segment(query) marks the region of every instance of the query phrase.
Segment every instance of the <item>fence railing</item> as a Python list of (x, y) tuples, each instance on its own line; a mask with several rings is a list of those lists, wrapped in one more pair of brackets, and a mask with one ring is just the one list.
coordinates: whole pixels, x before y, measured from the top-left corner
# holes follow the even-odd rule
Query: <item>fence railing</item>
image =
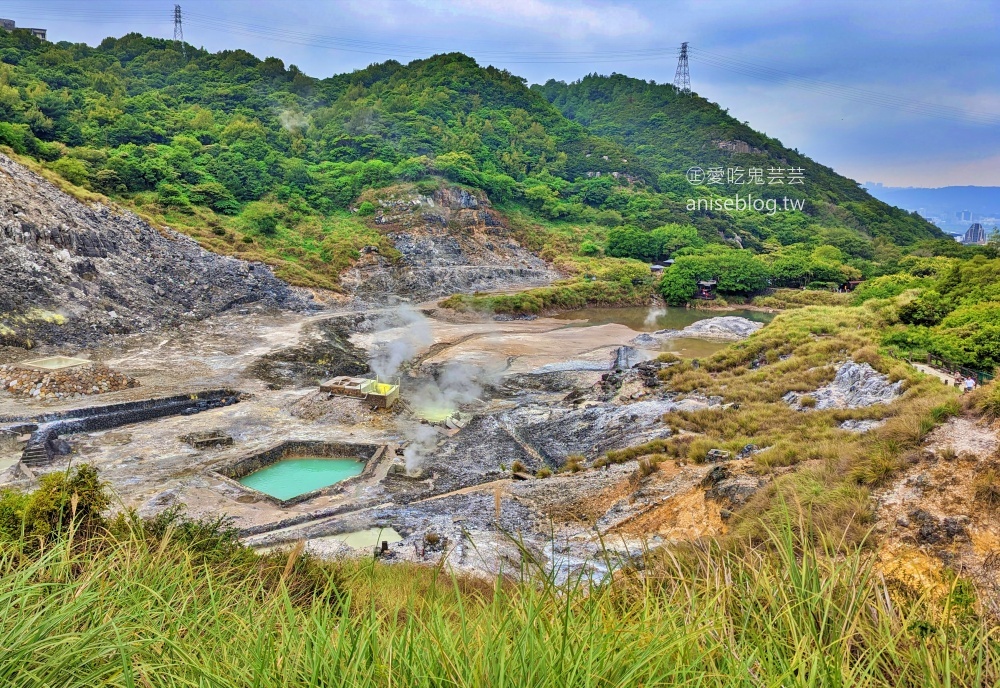
[(956, 377), (971, 378), (975, 379), (977, 384), (984, 384), (995, 379), (995, 373), (975, 369), (965, 366), (956, 363), (936, 354), (914, 355), (910, 352), (899, 352), (894, 349), (889, 349), (889, 355), (912, 362), (923, 363)]

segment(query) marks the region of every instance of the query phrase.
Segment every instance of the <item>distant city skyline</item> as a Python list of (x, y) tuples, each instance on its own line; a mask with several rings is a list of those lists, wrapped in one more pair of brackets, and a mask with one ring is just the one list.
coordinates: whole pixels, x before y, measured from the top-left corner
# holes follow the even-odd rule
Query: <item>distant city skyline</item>
[[(1000, 36), (1000, 4), (989, 0), (960, 0), (944, 4), (906, 0), (890, 3), (820, 0), (808, 3), (780, 0), (765, 3), (627, 0), (309, 0), (182, 0), (185, 40), (211, 51), (242, 48), (260, 57), (275, 56), (320, 79), (391, 59), (406, 62), (436, 53), (459, 51), (540, 84), (550, 78), (572, 81), (591, 73), (619, 73), (663, 83), (672, 81), (679, 43), (690, 41), (692, 88), (739, 119), (860, 183), (872, 181), (895, 187), (1000, 186), (1000, 53), (986, 38)], [(49, 40), (96, 43), (131, 31), (172, 39), (174, 3), (155, 0), (105, 0), (99, 4), (52, 0), (9, 0), (0, 12), (20, 25), (47, 28)]]

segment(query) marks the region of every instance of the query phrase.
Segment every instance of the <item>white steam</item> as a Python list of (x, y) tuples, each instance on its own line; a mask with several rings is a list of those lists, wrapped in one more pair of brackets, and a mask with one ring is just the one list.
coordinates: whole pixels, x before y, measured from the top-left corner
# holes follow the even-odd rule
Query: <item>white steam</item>
[(412, 359), (419, 352), (433, 343), (433, 336), (429, 321), (418, 311), (407, 305), (401, 305), (376, 322), (376, 331), (391, 333), (392, 338), (375, 342), (369, 364), (372, 371), (384, 382), (391, 382), (398, 375), (402, 365)]
[(434, 426), (408, 421), (400, 421), (399, 430), (408, 442), (403, 454), (406, 472), (411, 475), (417, 475), (425, 459), (435, 448), (441, 436)]
[(648, 327), (656, 328), (660, 317), (664, 316), (667, 312), (665, 308), (658, 308), (654, 306), (650, 308), (646, 316), (644, 324)]
[[(478, 366), (451, 361), (443, 366), (436, 378), (419, 379), (410, 384), (406, 398), (415, 414), (428, 421), (441, 422), (455, 415), (461, 405), (479, 400), (488, 377), (488, 373)], [(424, 423), (410, 423), (400, 425), (400, 430), (409, 442), (404, 451), (405, 468), (410, 475), (418, 473), (428, 455), (432, 453), (441, 437), (437, 427)]]
[(308, 115), (296, 110), (287, 109), (279, 112), (279, 120), (283, 128), (292, 133), (296, 133), (308, 127), (310, 123), (310, 119)]
[(481, 382), (487, 377), (484, 370), (478, 366), (456, 362), (451, 362), (444, 365), (436, 379), (421, 380), (408, 396), (409, 402), (418, 415), (429, 415), (431, 420), (443, 419), (455, 413), (459, 406), (479, 399), (483, 391)]
[[(430, 422), (440, 422), (454, 415), (462, 405), (478, 400), (482, 394), (484, 385), (492, 377), (483, 367), (453, 361), (445, 364), (431, 377), (408, 377), (402, 390), (404, 398), (416, 416)], [(400, 374), (404, 365), (435, 342), (430, 321), (422, 314), (411, 306), (404, 304), (390, 311), (374, 322), (374, 330), (382, 335), (373, 345), (369, 363), (371, 369), (382, 381), (392, 383)], [(442, 436), (437, 427), (426, 423), (401, 420), (398, 427), (407, 443), (403, 453), (407, 472), (411, 474), (418, 473), (427, 456), (431, 454)]]

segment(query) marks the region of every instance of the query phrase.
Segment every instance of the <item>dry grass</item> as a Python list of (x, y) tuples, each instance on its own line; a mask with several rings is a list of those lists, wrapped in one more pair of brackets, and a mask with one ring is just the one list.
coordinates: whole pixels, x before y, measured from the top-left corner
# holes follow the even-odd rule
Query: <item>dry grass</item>
[[(779, 500), (811, 512), (814, 527), (830, 536), (847, 533), (851, 541), (859, 542), (871, 518), (868, 489), (883, 484), (904, 465), (934, 426), (960, 411), (955, 391), (944, 387), (900, 361), (880, 354), (877, 345), (879, 315), (865, 308), (835, 308), (806, 307), (779, 315), (770, 325), (744, 342), (737, 343), (694, 365), (691, 361), (681, 361), (661, 371), (661, 379), (668, 388), (679, 393), (722, 397), (725, 404), (696, 411), (683, 411), (666, 414), (663, 422), (680, 432), (667, 439), (607, 454), (600, 462), (615, 463), (649, 454), (654, 462), (670, 458), (700, 462), (711, 448), (736, 453), (751, 443), (762, 449), (753, 456), (758, 470), (776, 475), (773, 483), (737, 514), (735, 531), (745, 534), (757, 533), (771, 521)], [(815, 410), (808, 393), (832, 381), (838, 364), (848, 360), (863, 361), (893, 380), (902, 380), (904, 392), (895, 402), (862, 408)], [(846, 420), (883, 420), (884, 424), (865, 433), (850, 432), (839, 427)], [(790, 391), (802, 393), (802, 411), (791, 408), (781, 398)], [(788, 467), (800, 467), (789, 474)]]
[(977, 502), (991, 509), (997, 509), (1000, 505), (1000, 471), (995, 467), (990, 467), (985, 470), (976, 476), (974, 483), (974, 497)]
[(750, 305), (766, 308), (785, 309), (801, 308), (811, 306), (845, 306), (849, 304), (852, 298), (852, 294), (826, 291), (791, 289), (775, 289), (771, 293), (753, 298)]

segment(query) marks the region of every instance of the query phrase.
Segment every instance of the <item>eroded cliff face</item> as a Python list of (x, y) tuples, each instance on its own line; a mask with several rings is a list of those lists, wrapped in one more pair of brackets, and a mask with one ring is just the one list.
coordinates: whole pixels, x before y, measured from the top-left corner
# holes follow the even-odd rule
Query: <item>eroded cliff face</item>
[(303, 308), (304, 300), (262, 264), (252, 264), (208, 252), (182, 234), (157, 231), (134, 214), (99, 204), (86, 205), (4, 155), (0, 155), (0, 343), (24, 346), (39, 342), (82, 344), (112, 333), (128, 333), (174, 323), (185, 317), (198, 319), (247, 304), (287, 308)]
[(403, 185), (366, 193), (361, 200), (368, 200), (376, 205), (375, 223), (391, 241), (401, 256), (395, 259), (373, 251), (363, 254), (355, 266), (344, 274), (342, 282), (359, 297), (375, 300), (386, 300), (396, 295), (417, 301), (444, 296), (459, 292), (491, 291), (545, 284), (558, 277), (545, 262), (521, 246), (512, 236), (507, 220), (493, 208), (484, 193), (447, 185), (428, 194), (419, 193), (413, 185)]

